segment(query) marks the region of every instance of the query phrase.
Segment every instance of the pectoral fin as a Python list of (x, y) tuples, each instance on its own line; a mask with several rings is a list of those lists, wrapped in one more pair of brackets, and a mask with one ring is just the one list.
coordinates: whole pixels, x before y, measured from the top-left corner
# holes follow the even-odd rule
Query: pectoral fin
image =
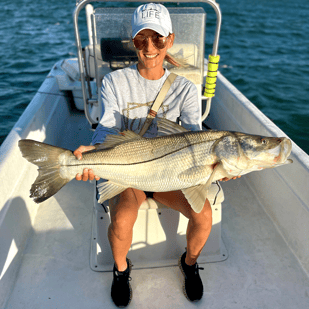
[(210, 187), (212, 182), (216, 179), (215, 177), (218, 171), (219, 172), (222, 168), (222, 164), (221, 162), (219, 163), (214, 167), (212, 172), (205, 186), (208, 188)]
[(205, 183), (204, 185), (200, 185), (184, 189), (182, 189), (182, 191), (192, 208), (196, 213), (200, 213), (204, 206), (207, 197), (209, 185), (208, 188)]
[(111, 182), (112, 181), (108, 181), (98, 185), (98, 190), (100, 197), (98, 202), (102, 204), (105, 201), (113, 197), (127, 189), (126, 187), (120, 186)]

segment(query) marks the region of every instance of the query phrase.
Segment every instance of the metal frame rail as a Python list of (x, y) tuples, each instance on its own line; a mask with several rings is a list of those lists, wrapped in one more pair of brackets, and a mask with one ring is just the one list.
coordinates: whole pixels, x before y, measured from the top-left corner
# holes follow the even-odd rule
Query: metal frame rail
[[(77, 52), (79, 65), (80, 74), (84, 106), (85, 115), (88, 121), (91, 125), (97, 123), (97, 121), (93, 120), (89, 112), (88, 107), (89, 104), (94, 104), (93, 100), (89, 99), (87, 95), (85, 75), (85, 62), (83, 56), (81, 41), (80, 35), (78, 27), (78, 19), (80, 11), (88, 4), (96, 2), (106, 2), (106, 0), (77, 0), (75, 9), (73, 13), (73, 17), (75, 32)], [(165, 3), (206, 3), (212, 6), (216, 13), (217, 18), (216, 27), (213, 45), (212, 52), (212, 56), (217, 56), (218, 48), (222, 17), (220, 8), (218, 3), (214, 0), (160, 0), (160, 2)], [(152, 0), (111, 0), (108, 2), (142, 2), (140, 3), (156, 2)], [(206, 109), (202, 117), (202, 121), (205, 120), (209, 112), (211, 105), (211, 97), (207, 98), (207, 102)]]

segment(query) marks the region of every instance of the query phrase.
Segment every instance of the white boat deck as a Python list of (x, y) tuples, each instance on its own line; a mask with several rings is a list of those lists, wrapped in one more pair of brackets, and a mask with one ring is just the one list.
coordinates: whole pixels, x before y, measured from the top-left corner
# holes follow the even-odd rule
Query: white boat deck
[[(309, 280), (307, 275), (247, 184), (247, 178), (244, 176), (237, 180), (232, 180), (222, 184), (226, 198), (223, 203), (222, 238), (228, 252), (228, 257), (224, 262), (201, 264), (205, 269), (200, 271), (204, 286), (204, 297), (199, 303), (190, 303), (182, 293), (182, 275), (178, 267), (171, 267), (137, 270), (133, 266), (132, 277), (133, 299), (129, 308), (257, 308), (308, 308), (309, 298)], [(15, 283), (7, 302), (3, 308), (11, 309), (86, 308), (92, 309), (101, 308), (115, 308), (110, 298), (110, 288), (112, 280), (112, 272), (95, 272), (89, 269), (93, 202), (92, 184), (79, 182), (73, 180), (53, 197), (43, 203), (39, 206), (17, 275)], [(77, 113), (67, 120), (63, 137), (59, 141), (58, 146), (74, 149), (80, 144), (90, 139), (92, 132), (88, 130), (85, 118)], [(16, 195), (15, 200), (19, 199), (18, 208), (12, 209), (12, 215), (22, 214), (24, 224), (30, 225), (30, 217), (27, 223), (27, 209), (22, 199)]]

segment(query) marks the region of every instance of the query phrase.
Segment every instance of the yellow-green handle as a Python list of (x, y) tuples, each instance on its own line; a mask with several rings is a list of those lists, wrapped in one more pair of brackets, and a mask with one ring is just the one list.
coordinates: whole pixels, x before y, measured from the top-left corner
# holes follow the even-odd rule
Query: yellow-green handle
[(220, 57), (219, 55), (215, 56), (211, 55), (209, 55), (208, 62), (208, 68), (207, 72), (206, 81), (205, 87), (204, 96), (209, 98), (214, 96), (215, 95), (215, 91), (217, 76), (218, 65)]

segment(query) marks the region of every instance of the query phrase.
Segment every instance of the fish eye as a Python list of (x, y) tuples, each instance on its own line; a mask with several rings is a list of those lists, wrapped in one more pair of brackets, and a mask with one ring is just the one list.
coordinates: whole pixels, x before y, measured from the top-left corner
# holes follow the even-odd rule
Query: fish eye
[(263, 138), (261, 139), (261, 143), (265, 145), (266, 143), (267, 145), (267, 140)]

